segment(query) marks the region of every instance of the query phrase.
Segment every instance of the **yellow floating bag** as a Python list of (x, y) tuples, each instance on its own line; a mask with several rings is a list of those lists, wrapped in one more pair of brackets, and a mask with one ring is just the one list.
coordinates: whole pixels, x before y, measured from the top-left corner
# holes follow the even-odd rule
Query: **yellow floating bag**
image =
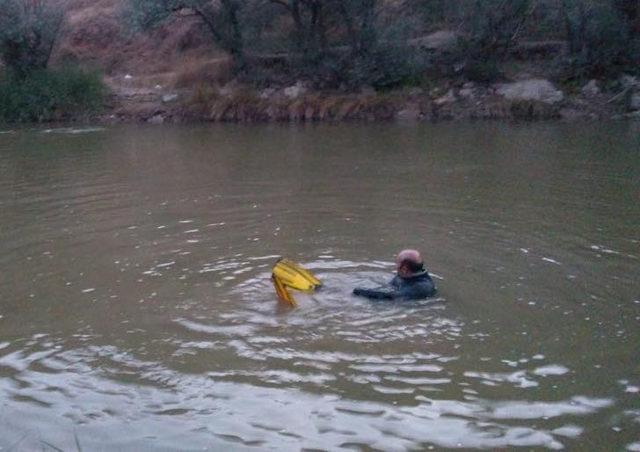
[(281, 258), (276, 263), (272, 272), (272, 280), (279, 299), (293, 306), (297, 305), (294, 298), (287, 289), (293, 289), (308, 293), (314, 291), (322, 285), (320, 281), (310, 272), (299, 265), (285, 258)]

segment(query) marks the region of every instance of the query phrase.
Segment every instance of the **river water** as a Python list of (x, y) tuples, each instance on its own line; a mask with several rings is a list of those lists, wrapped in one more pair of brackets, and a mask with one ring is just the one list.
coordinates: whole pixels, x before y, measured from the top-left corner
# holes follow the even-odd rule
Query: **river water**
[[(579, 124), (529, 124), (473, 123), (431, 125), (193, 126), (129, 127), (2, 131), (0, 139), (0, 446), (10, 450), (299, 450), (304, 449), (361, 450), (512, 448), (640, 451), (640, 123)], [(351, 296), (352, 287), (382, 284), (392, 276), (394, 253), (409, 246), (421, 250), (439, 288), (439, 298), (422, 302), (376, 303)], [(314, 295), (296, 294), (298, 308), (279, 306), (269, 279), (270, 269), (279, 255), (301, 262), (325, 283)]]

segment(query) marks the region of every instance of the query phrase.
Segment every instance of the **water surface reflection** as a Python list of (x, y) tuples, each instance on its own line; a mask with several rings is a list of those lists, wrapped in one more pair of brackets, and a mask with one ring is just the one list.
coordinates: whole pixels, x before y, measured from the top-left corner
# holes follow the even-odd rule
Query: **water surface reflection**
[[(638, 235), (640, 183), (638, 125), (621, 123), (603, 126), (462, 124), (430, 126), (184, 127), (18, 131), (0, 136), (0, 389), (2, 396), (0, 446), (12, 449), (249, 449), (410, 449), (535, 447), (542, 448), (638, 448), (640, 376), (637, 366), (640, 316)], [(350, 296), (353, 286), (383, 283), (391, 277), (393, 252), (408, 245), (423, 250), (440, 289), (440, 299), (400, 304), (374, 303)], [(298, 295), (299, 309), (277, 306), (269, 278), (271, 265), (281, 254), (302, 262), (325, 282), (323, 289), (312, 295)]]

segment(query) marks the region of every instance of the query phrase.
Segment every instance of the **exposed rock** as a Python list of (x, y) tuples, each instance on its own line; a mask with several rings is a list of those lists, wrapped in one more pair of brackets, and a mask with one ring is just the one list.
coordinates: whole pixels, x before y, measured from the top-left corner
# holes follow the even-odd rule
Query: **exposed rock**
[(160, 114), (157, 114), (147, 119), (147, 122), (151, 124), (163, 124), (164, 122), (164, 116)]
[(440, 97), (434, 101), (434, 105), (441, 106), (453, 103), (456, 101), (456, 97), (454, 92), (451, 88), (444, 96)]
[(410, 103), (404, 107), (404, 108), (397, 112), (395, 116), (397, 120), (404, 121), (417, 121), (420, 117), (421, 113), (419, 105), (414, 103)]
[(621, 84), (623, 88), (640, 88), (640, 79), (637, 77), (624, 74), (626, 75), (621, 76), (620, 81)]
[(581, 88), (581, 91), (583, 95), (592, 97), (597, 95), (601, 92), (597, 82), (594, 78)]
[(162, 102), (165, 103), (170, 103), (175, 102), (178, 98), (179, 97), (178, 94), (174, 94), (176, 93), (172, 94), (166, 94), (162, 96)]
[(520, 101), (532, 101), (541, 102), (549, 104), (555, 104), (565, 99), (562, 91), (556, 89), (554, 85), (547, 80), (541, 79), (530, 79), (526, 80), (503, 84), (497, 86), (497, 93), (509, 100)]
[(307, 93), (308, 91), (303, 82), (299, 81), (296, 84), (288, 87), (283, 90), (284, 95), (290, 99), (295, 99)]
[(475, 95), (473, 88), (462, 87), (464, 88), (460, 89), (458, 93), (460, 97), (470, 99), (474, 99)]
[(261, 99), (268, 99), (272, 97), (275, 93), (277, 91), (273, 88), (266, 88), (260, 92), (259, 97)]

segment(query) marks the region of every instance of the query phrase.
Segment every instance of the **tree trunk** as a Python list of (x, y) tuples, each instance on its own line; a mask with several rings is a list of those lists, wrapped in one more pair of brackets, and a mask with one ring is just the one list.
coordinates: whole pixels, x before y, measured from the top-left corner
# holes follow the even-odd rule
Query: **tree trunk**
[(244, 39), (238, 14), (240, 7), (236, 0), (221, 0), (221, 4), (225, 11), (228, 22), (231, 28), (228, 45), (228, 49), (234, 60), (235, 67), (237, 72), (244, 72), (247, 67), (246, 57), (244, 51)]

